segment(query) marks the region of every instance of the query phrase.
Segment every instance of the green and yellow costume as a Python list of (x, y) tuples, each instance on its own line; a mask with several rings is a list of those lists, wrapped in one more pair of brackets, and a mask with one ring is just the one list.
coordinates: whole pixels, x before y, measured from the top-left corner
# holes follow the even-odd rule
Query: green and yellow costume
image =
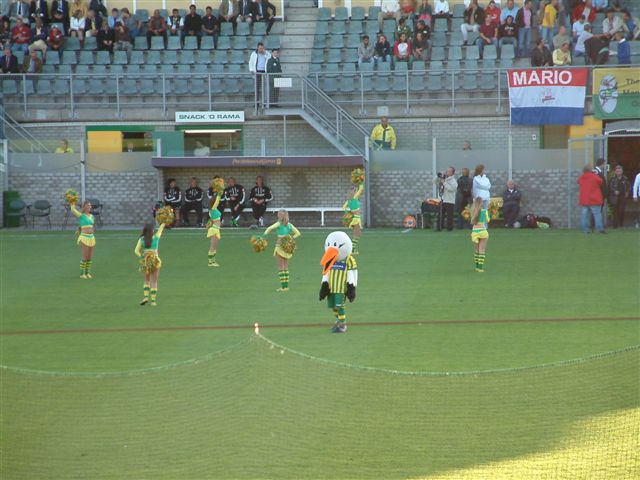
[(336, 261), (323, 279), (323, 282), (327, 280), (329, 287), (329, 294), (327, 297), (327, 306), (332, 309), (336, 319), (340, 322), (345, 322), (346, 318), (345, 308), (347, 287), (348, 273), (357, 270), (357, 263), (354, 256), (350, 255), (343, 261)]
[[(293, 254), (284, 251), (281, 245), (282, 239), (291, 235), (295, 239), (301, 235), (298, 229), (292, 224), (288, 222), (285, 226), (278, 221), (265, 230), (264, 235), (267, 235), (276, 229), (277, 235), (277, 240), (273, 255), (288, 259), (292, 258)], [(289, 286), (289, 269), (285, 270), (279, 270), (278, 275), (282, 290), (288, 290)]]
[[(165, 224), (161, 224), (160, 226), (153, 236), (150, 247), (146, 247), (144, 237), (141, 236), (138, 240), (134, 252), (140, 259), (148, 255), (155, 255), (157, 258), (156, 270), (160, 269), (162, 265), (162, 262), (158, 255), (159, 242), (165, 227)], [(150, 284), (145, 282), (143, 289), (144, 298), (141, 304), (144, 305), (150, 300), (152, 305), (156, 305), (157, 292), (157, 288), (151, 289)]]
[[(70, 211), (75, 217), (79, 219), (78, 237), (77, 242), (78, 245), (82, 244), (88, 247), (95, 247), (96, 243), (95, 237), (93, 232), (94, 224), (94, 218), (92, 214), (89, 214), (79, 211), (74, 204), (70, 204)], [(80, 264), (81, 274), (81, 278), (92, 278), (90, 273), (92, 260), (88, 260), (82, 259)]]
[[(487, 229), (487, 226), (490, 220), (490, 216), (487, 209), (481, 209), (477, 222), (473, 226), (471, 234), (471, 239), (473, 243), (478, 244), (481, 239), (489, 239), (489, 233)], [(474, 252), (475, 270), (480, 272), (484, 271), (484, 266), (486, 254), (484, 253)]]
[[(347, 228), (354, 228), (359, 225), (362, 229), (361, 216), (361, 203), (359, 199), (364, 189), (364, 184), (360, 184), (357, 189), (352, 198), (345, 202), (342, 208), (345, 213), (351, 213), (352, 218)], [(354, 236), (352, 239), (353, 249), (353, 254), (358, 254), (358, 248), (359, 238)]]
[[(221, 223), (222, 215), (218, 208), (220, 201), (221, 194), (217, 194), (216, 199), (209, 210), (209, 215), (210, 219), (208, 223), (207, 238), (215, 237), (219, 240), (221, 237)], [(218, 266), (215, 258), (217, 250), (209, 250), (208, 255), (208, 265), (212, 267)]]

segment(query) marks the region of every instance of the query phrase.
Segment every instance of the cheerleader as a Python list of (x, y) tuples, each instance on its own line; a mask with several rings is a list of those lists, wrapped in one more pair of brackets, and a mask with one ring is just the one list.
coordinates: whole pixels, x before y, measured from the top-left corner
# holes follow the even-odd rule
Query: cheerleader
[(221, 235), (220, 231), (222, 214), (218, 208), (222, 195), (218, 194), (209, 209), (209, 213), (210, 219), (207, 225), (208, 226), (207, 233), (207, 238), (210, 238), (210, 247), (208, 253), (208, 267), (220, 267), (216, 260), (217, 245)]
[(93, 278), (90, 272), (91, 268), (93, 252), (96, 242), (94, 234), (94, 216), (91, 214), (92, 206), (89, 201), (85, 201), (82, 205), (82, 211), (77, 210), (75, 204), (70, 204), (70, 209), (73, 215), (79, 219), (78, 239), (77, 242), (81, 247), (82, 253), (82, 259), (80, 264), (81, 272), (80, 278), (85, 279), (89, 279)]
[(159, 272), (162, 264), (161, 260), (158, 255), (159, 242), (166, 224), (162, 224), (154, 234), (154, 226), (151, 224), (146, 224), (143, 229), (134, 251), (137, 256), (141, 259), (149, 255), (155, 256), (157, 260), (155, 268), (149, 272), (145, 271), (144, 285), (143, 290), (144, 295), (140, 305), (143, 306), (150, 302), (150, 306), (156, 306), (156, 302)]
[(291, 235), (295, 239), (301, 235), (299, 231), (293, 224), (289, 223), (289, 216), (286, 210), (282, 209), (277, 213), (278, 221), (265, 230), (264, 234), (265, 236), (276, 229), (278, 238), (274, 252), (274, 254), (279, 272), (278, 273), (281, 287), (276, 290), (279, 292), (285, 292), (289, 290), (289, 278), (288, 261), (294, 255), (284, 251), (281, 246), (282, 239)]
[(484, 272), (484, 268), (486, 247), (489, 236), (487, 225), (490, 219), (487, 209), (483, 205), (483, 199), (480, 197), (476, 197), (472, 205), (471, 220), (472, 228), (471, 239), (475, 246), (474, 261), (475, 259), (475, 268), (476, 272)]
[(361, 203), (359, 199), (364, 189), (364, 185), (360, 184), (358, 187), (354, 186), (352, 189), (353, 194), (351, 198), (344, 203), (343, 207), (342, 207), (345, 213), (352, 213), (352, 218), (347, 228), (353, 228), (353, 236), (352, 240), (353, 250), (352, 255), (359, 255), (358, 245), (361, 234)]

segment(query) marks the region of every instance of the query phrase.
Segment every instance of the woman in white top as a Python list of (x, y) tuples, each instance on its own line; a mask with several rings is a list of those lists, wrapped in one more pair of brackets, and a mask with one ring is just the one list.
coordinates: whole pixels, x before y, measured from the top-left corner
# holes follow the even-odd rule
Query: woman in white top
[(85, 23), (85, 19), (80, 10), (76, 10), (70, 20), (70, 36), (75, 36), (79, 38), (80, 42), (83, 42), (84, 37)]
[(487, 209), (490, 197), (490, 193), (491, 183), (487, 176), (484, 174), (485, 168), (483, 164), (480, 164), (476, 166), (474, 174), (472, 190), (472, 195), (474, 199), (478, 197), (482, 199), (483, 203), (483, 208)]

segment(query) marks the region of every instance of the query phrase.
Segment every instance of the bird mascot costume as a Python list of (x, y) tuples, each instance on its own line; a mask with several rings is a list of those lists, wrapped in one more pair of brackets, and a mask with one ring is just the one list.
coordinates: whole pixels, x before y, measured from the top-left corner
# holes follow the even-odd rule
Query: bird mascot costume
[(327, 297), (328, 307), (332, 309), (337, 321), (331, 331), (335, 333), (346, 333), (347, 329), (345, 308), (346, 298), (351, 302), (355, 301), (358, 274), (356, 261), (352, 254), (352, 242), (348, 235), (341, 231), (335, 231), (328, 235), (325, 241), (325, 252), (320, 262), (322, 266), (322, 283), (319, 296), (320, 301)]

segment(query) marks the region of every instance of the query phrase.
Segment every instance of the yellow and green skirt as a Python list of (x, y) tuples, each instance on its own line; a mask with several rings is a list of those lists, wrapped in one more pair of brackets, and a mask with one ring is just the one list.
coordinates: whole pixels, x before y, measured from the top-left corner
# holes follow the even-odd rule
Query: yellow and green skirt
[(221, 239), (220, 227), (216, 226), (212, 226), (208, 228), (207, 233), (207, 238), (210, 238), (215, 236), (217, 239)]
[(480, 229), (476, 230), (472, 230), (471, 237), (472, 242), (477, 244), (482, 239), (488, 239), (489, 237), (489, 232), (485, 229)]
[(361, 218), (360, 215), (353, 215), (352, 219), (348, 226), (348, 228), (353, 228), (356, 226), (362, 226), (361, 222)]
[(94, 247), (96, 244), (96, 242), (94, 234), (88, 234), (80, 233), (77, 240), (77, 244), (81, 244), (86, 246), (89, 247)]
[(275, 247), (273, 255), (276, 256), (276, 255), (286, 259), (289, 259), (293, 257), (293, 254), (285, 252), (278, 243)]

